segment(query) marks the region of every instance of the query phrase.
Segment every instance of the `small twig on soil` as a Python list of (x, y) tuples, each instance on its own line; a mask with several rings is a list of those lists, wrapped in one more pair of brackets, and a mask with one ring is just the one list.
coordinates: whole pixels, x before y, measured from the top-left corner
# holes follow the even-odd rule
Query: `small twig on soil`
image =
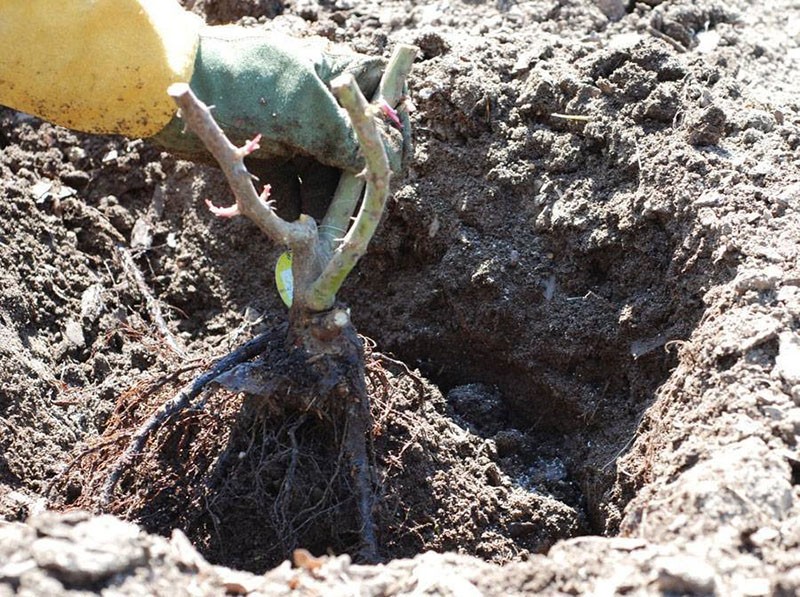
[(126, 449), (113, 465), (104, 485), (100, 498), (100, 504), (105, 507), (110, 503), (115, 488), (123, 472), (128, 468), (135, 458), (143, 449), (147, 441), (153, 432), (172, 416), (190, 405), (191, 400), (198, 396), (215, 378), (236, 366), (260, 354), (266, 347), (271, 337), (271, 333), (267, 332), (258, 336), (219, 360), (213, 367), (190, 383), (185, 385), (178, 393), (161, 407), (142, 424), (133, 435)]
[(551, 117), (559, 119), (566, 120), (585, 122), (589, 122), (591, 119), (591, 117), (587, 115), (561, 114), (563, 113), (551, 113)]
[(137, 266), (129, 250), (121, 246), (117, 246), (116, 249), (123, 269), (134, 281), (141, 294), (145, 297), (146, 303), (152, 322), (158, 329), (168, 347), (177, 355), (182, 358), (186, 358), (186, 353), (168, 327), (161, 310), (160, 304), (148, 286), (141, 271)]
[[(623, 453), (630, 447), (635, 439), (636, 439), (634, 435), (630, 437), (607, 463), (601, 467), (600, 471), (604, 472), (611, 466), (615, 464)], [(642, 412), (638, 417), (636, 423), (635, 428), (639, 429), (645, 416), (645, 412)]]
[(647, 31), (652, 35), (663, 41), (674, 48), (674, 49), (680, 53), (684, 53), (687, 52), (687, 48), (681, 42), (659, 30), (651, 26), (647, 26)]
[(423, 397), (425, 393), (425, 383), (422, 378), (411, 370), (406, 363), (388, 356), (380, 352), (374, 351), (371, 354), (379, 360), (401, 367), (416, 385), (421, 397)]

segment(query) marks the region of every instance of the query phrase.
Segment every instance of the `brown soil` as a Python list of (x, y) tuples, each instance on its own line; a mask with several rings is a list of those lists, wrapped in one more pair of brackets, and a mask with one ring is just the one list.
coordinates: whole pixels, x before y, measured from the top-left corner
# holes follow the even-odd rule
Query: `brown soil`
[[(43, 595), (116, 587), (123, 594), (161, 593), (200, 572), (204, 594), (224, 593), (234, 582), (272, 595), (298, 588), (340, 595), (357, 582), (366, 594), (510, 594), (539, 593), (794, 594), (800, 590), (800, 125), (800, 8), (788, 0), (761, 5), (740, 0), (453, 2), (184, 1), (210, 20), (326, 36), (366, 53), (387, 55), (395, 43), (412, 42), (422, 49), (410, 81), (416, 151), (378, 235), (341, 294), (366, 342), (378, 492), (375, 514), (384, 568), (360, 567), (333, 557), (256, 577), (206, 565), (177, 533), (169, 543), (111, 519), (70, 513), (65, 520), (41, 511), (96, 507), (106, 473), (138, 424), (214, 361), (261, 332), (281, 333), (287, 314), (274, 288), (272, 267), (279, 254), (246, 220), (216, 221), (202, 201), (229, 202), (230, 195), (218, 170), (177, 160), (144, 141), (76, 134), (4, 108), (0, 113), (0, 514), (0, 596), (19, 589)], [(259, 573), (275, 567), (296, 549), (354, 555), (359, 526), (333, 441), (319, 421), (216, 388), (197, 406), (165, 421), (124, 474), (106, 510), (164, 536), (179, 528), (211, 563)], [(73, 573), (37, 544), (45, 538), (79, 545), (94, 533), (113, 533), (129, 538), (87, 547), (89, 553), (129, 549), (110, 573)], [(159, 329), (126, 255), (130, 249), (147, 289), (158, 299), (176, 346)], [(294, 365), (274, 356), (276, 387), (291, 383)], [(291, 174), (263, 174), (285, 198), (295, 186)]]

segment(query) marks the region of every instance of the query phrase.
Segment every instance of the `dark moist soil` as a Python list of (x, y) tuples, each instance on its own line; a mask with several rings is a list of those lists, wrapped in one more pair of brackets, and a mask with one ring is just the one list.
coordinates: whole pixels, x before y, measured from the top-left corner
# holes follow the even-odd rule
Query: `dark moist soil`
[[(328, 37), (366, 53), (387, 56), (396, 43), (415, 43), (421, 50), (409, 83), (416, 148), (377, 236), (341, 294), (366, 345), (377, 494), (374, 512), (383, 567), (351, 566), (347, 557), (295, 558), (295, 572), (283, 565), (260, 577), (208, 565), (189, 544), (213, 564), (260, 573), (275, 567), (301, 546), (316, 555), (356, 553), (359, 531), (353, 495), (330, 429), (313, 417), (283, 410), (277, 392), (267, 401), (212, 387), (201, 404), (165, 421), (123, 474), (110, 504), (98, 506), (104, 480), (137, 426), (218, 358), (260, 333), (281, 334), (287, 314), (274, 288), (273, 265), (279, 254), (246, 219), (216, 220), (203, 200), (232, 201), (219, 170), (177, 160), (146, 141), (79, 135), (4, 108), (0, 114), (0, 514), (0, 593), (55, 594), (114, 587), (122, 594), (160, 594), (193, 583), (204, 595), (232, 592), (349, 594), (353, 582), (366, 594), (554, 594), (605, 593), (792, 595), (800, 590), (800, 126), (800, 9), (793, 3), (580, 0), (509, 2), (221, 1), (183, 2), (212, 21)], [(324, 169), (297, 194), (299, 162), (276, 173), (258, 171), (274, 188), (284, 214), (336, 181)], [(274, 340), (272, 378), (283, 389), (293, 377)], [(116, 519), (81, 513), (84, 508), (137, 522), (152, 536)], [(168, 324), (160, 329), (151, 307), (154, 296)]]

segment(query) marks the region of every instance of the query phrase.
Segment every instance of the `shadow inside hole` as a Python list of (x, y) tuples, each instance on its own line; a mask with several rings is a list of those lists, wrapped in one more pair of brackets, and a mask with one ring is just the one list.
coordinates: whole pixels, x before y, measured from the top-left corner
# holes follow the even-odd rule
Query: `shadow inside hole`
[(311, 158), (303, 157), (296, 157), (287, 161), (248, 160), (247, 165), (250, 172), (255, 178), (254, 183), (260, 193), (265, 184), (271, 187), (270, 198), (276, 202), (276, 210), (279, 216), (288, 221), (295, 221), (303, 213), (315, 218), (318, 222), (324, 217), (336, 189), (341, 173), (338, 169), (322, 165)]

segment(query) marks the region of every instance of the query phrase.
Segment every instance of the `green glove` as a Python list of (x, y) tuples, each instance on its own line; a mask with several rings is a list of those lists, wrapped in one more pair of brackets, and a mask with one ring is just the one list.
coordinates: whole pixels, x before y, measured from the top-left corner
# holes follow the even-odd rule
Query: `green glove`
[[(350, 172), (358, 172), (364, 167), (357, 141), (346, 114), (330, 91), (328, 83), (343, 72), (351, 72), (366, 96), (371, 97), (378, 85), (383, 68), (382, 59), (351, 53), (335, 54), (324, 51), (318, 40), (293, 38), (233, 27), (210, 27), (201, 32), (190, 87), (201, 100), (212, 107), (212, 114), (232, 142), (240, 145), (260, 133), (262, 137), (261, 148), (250, 156), (257, 159), (286, 159), (296, 156), (309, 156), (322, 163)], [(197, 136), (186, 132), (179, 117), (174, 119), (153, 138), (170, 151), (193, 160), (208, 154)], [(394, 158), (397, 154), (397, 138), (386, 144)]]

